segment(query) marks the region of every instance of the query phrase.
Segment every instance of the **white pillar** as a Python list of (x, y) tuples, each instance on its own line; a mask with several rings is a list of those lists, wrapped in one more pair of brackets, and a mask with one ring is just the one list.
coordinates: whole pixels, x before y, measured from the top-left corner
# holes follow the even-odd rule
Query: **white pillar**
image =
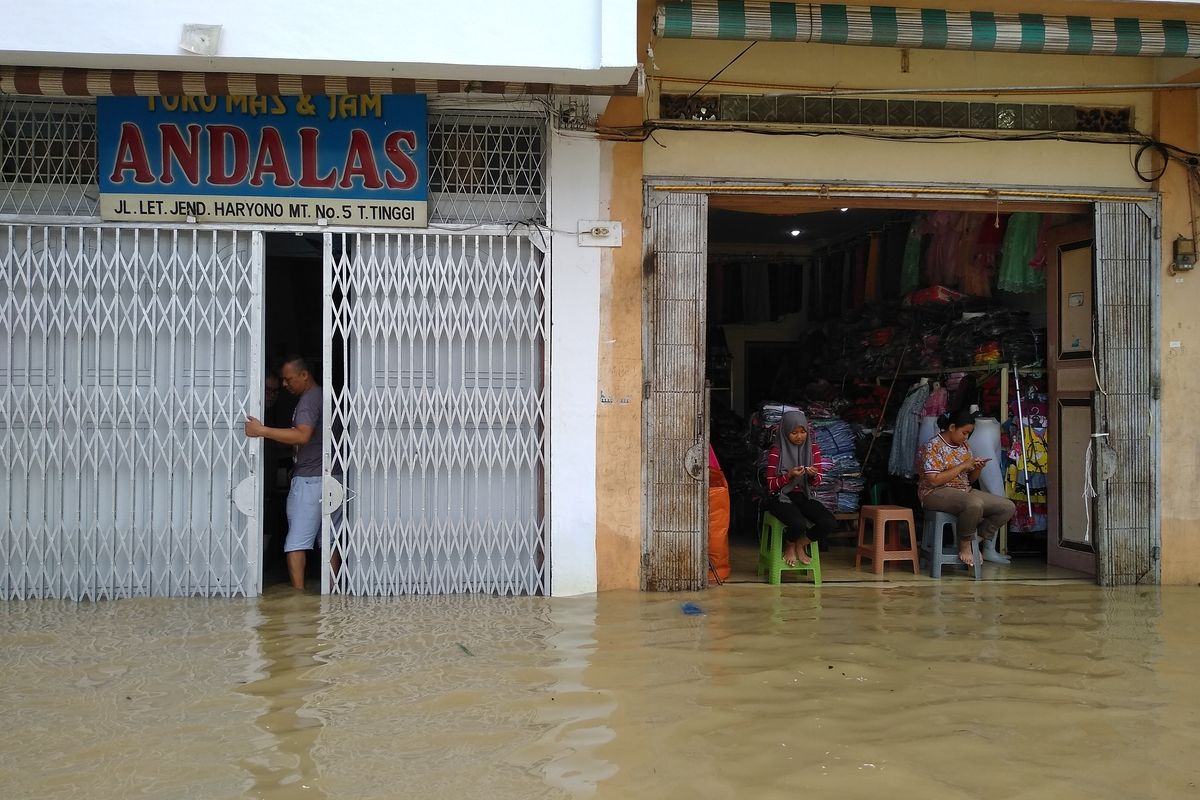
[(552, 136), (550, 159), (550, 227), (558, 232), (552, 233), (550, 320), (550, 492), (549, 515), (550, 545), (550, 594), (558, 596), (596, 592), (596, 431), (598, 392), (598, 344), (600, 317), (599, 303), (601, 248), (579, 247), (574, 233), (580, 220), (597, 219), (600, 194), (600, 144), (589, 139)]

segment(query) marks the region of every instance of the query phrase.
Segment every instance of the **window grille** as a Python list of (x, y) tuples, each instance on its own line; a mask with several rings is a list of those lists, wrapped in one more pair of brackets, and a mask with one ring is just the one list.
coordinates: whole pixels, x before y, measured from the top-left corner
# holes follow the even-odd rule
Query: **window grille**
[(467, 223), (545, 221), (544, 127), (542, 118), (531, 116), (488, 116), (452, 112), (430, 116), (429, 165), (430, 217), (433, 221)]
[(63, 99), (25, 99), (0, 96), (0, 213), (25, 213), (95, 217), (98, 213), (96, 142), (96, 106), (93, 100)]

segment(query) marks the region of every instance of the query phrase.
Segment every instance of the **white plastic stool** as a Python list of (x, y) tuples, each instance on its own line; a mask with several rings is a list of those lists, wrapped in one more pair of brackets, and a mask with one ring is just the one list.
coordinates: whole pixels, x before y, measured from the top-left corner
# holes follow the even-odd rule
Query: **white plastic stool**
[[(927, 552), (930, 563), (930, 577), (940, 579), (943, 565), (966, 565), (961, 562), (958, 551), (957, 518), (952, 514), (925, 510), (921, 548)], [(982, 576), (981, 555), (977, 537), (972, 543), (974, 580), (980, 580)], [(951, 549), (945, 549), (945, 531), (948, 526), (951, 530)]]

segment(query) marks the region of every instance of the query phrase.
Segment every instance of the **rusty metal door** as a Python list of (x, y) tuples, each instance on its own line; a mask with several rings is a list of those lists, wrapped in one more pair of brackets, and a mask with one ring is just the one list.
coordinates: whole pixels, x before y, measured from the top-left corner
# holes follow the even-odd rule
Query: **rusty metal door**
[(1160, 377), (1158, 353), (1159, 244), (1157, 203), (1099, 202), (1095, 211), (1096, 239), (1097, 406), (1097, 429), (1092, 439), (1095, 451), (1097, 580), (1102, 585), (1160, 583), (1160, 554), (1158, 450)]
[(647, 199), (649, 230), (645, 280), (647, 333), (644, 339), (644, 386), (643, 431), (645, 501), (641, 579), (642, 589), (664, 591), (702, 589), (707, 583), (707, 500), (708, 496), (706, 391), (704, 378), (707, 224), (707, 195), (659, 192), (649, 189)]

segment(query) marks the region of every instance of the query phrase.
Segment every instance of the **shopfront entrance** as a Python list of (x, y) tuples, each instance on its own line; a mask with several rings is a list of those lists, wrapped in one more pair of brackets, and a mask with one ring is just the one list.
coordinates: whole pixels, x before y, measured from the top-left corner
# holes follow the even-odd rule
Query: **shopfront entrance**
[[(1068, 195), (1001, 207), (999, 193), (981, 189), (977, 203), (965, 202), (961, 189), (939, 199), (935, 186), (886, 198), (887, 186), (839, 193), (837, 187), (814, 187), (808, 199), (767, 184), (758, 196), (746, 185), (723, 192), (719, 181), (697, 189), (677, 183), (648, 189), (651, 226), (647, 271), (647, 508), (643, 583), (649, 588), (696, 588), (711, 574), (704, 556), (706, 523), (707, 473), (696, 460), (726, 421), (721, 414), (732, 405), (742, 421), (763, 410), (747, 406), (808, 395), (802, 389), (779, 385), (771, 365), (788, 362), (812, 379), (830, 364), (808, 366), (814, 333), (829, 331), (842, 310), (864, 305), (851, 303), (855, 268), (876, 261), (889, 225), (901, 233), (931, 213), (958, 214), (966, 226), (972, 212), (999, 226), (1017, 212), (1040, 212), (1050, 221), (1041, 295), (1007, 294), (987, 302), (956, 306), (954, 333), (1018, 318), (1034, 333), (1031, 346), (949, 355), (927, 351), (922, 361), (907, 349), (907, 364), (883, 360), (868, 344), (846, 354), (830, 392), (837, 402), (878, 391), (880, 404), (888, 387), (904, 400), (911, 384), (978, 379), (985, 415), (1010, 425), (1019, 418), (1030, 457), (1017, 463), (1045, 475), (1018, 474), (1005, 491), (1021, 506), (1010, 540), (1015, 549), (1037, 549), (1042, 562), (1092, 573), (1104, 584), (1158, 581), (1156, 332), (1157, 263), (1154, 222), (1158, 211), (1153, 198)], [(728, 209), (755, 210), (779, 221), (783, 240), (804, 235), (803, 228), (859, 218), (876, 250), (828, 249), (819, 260), (811, 249), (789, 266), (787, 253), (760, 250), (773, 269), (745, 269), (721, 286), (712, 283), (730, 249), (714, 242), (722, 234), (711, 226)], [(847, 463), (872, 451), (849, 444), (842, 491), (826, 498), (831, 506), (859, 504), (869, 467), (850, 470)], [(731, 297), (738, 308), (768, 324), (712, 327)], [(891, 329), (884, 322), (855, 321), (881, 336)], [(863, 419), (845, 429), (869, 432), (879, 422)], [(870, 287), (868, 296), (900, 298), (894, 284), (889, 293)], [(898, 277), (875, 270), (875, 280), (897, 284)], [(1009, 414), (1018, 390), (1028, 406)], [(798, 215), (785, 227), (786, 205)], [(764, 291), (752, 298), (757, 274)], [(905, 241), (892, 242), (898, 260)], [(756, 257), (744, 251), (737, 258), (746, 263)], [(780, 331), (794, 322), (795, 336)], [(730, 360), (741, 374), (728, 374)]]
[[(8, 143), (0, 169), (0, 596), (99, 599), (144, 596), (253, 596), (263, 589), (264, 531), (277, 543), (286, 531), (276, 493), (286, 497), (289, 455), (243, 436), (245, 418), (269, 416), (265, 384), (293, 352), (316, 360), (324, 393), (324, 493), (321, 549), (312, 555), (325, 593), (364, 595), (447, 593), (542, 594), (549, 591), (548, 470), (549, 242), (538, 226), (546, 217), (544, 118), (536, 114), (437, 111), (428, 122), (430, 222), (424, 227), (386, 228), (368, 224), (100, 221), (97, 199), (96, 112), (94, 101), (2, 100), (0, 124)], [(347, 213), (381, 213), (399, 200), (385, 199)], [(152, 200), (124, 205), (151, 214), (164, 207)], [(304, 215), (310, 201), (282, 203), (288, 214)], [(321, 203), (311, 208), (341, 214), (342, 207)], [(329, 567), (333, 552), (342, 558), (336, 575)]]

